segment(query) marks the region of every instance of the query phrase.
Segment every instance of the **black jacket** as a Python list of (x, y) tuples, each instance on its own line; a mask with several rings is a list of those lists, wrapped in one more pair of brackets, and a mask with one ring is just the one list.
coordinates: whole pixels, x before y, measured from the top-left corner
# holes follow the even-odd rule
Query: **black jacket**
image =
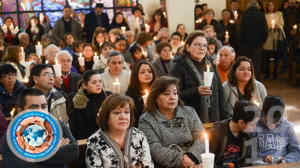
[(105, 99), (111, 92), (109, 92), (102, 90), (102, 91), (99, 95), (89, 93), (81, 87), (73, 99), (74, 111), (73, 109), (74, 117), (75, 132), (74, 134), (76, 139), (85, 139), (92, 135), (95, 131), (99, 129), (99, 128), (96, 122), (97, 114), (102, 104)]
[(94, 11), (92, 11), (86, 15), (85, 19), (85, 23), (84, 32), (88, 33), (87, 34), (87, 42), (91, 42), (92, 40), (92, 36), (97, 26), (98, 27), (102, 27), (106, 29), (106, 31), (109, 31), (109, 27), (110, 28), (108, 15), (105, 13), (104, 12), (101, 16), (101, 20), (102, 24), (100, 25), (97, 24), (97, 19)]
[[(222, 38), (224, 35), (224, 33), (223, 35), (224, 31), (221, 26), (219, 22), (217, 20), (213, 19), (211, 22), (212, 27), (213, 26), (215, 31), (217, 35), (217, 38), (220, 40), (222, 40)], [(202, 29), (207, 25), (208, 25), (206, 20), (204, 20), (198, 25), (197, 29)]]
[[(226, 119), (229, 117), (227, 112), (224, 107), (224, 101), (225, 101), (223, 88), (218, 73), (215, 73), (214, 80), (217, 80), (217, 88), (212, 88), (212, 93), (211, 97), (215, 97), (214, 94), (220, 95), (214, 100), (211, 99), (211, 106), (208, 110), (208, 114), (204, 114), (201, 103), (201, 98), (204, 96), (200, 96), (198, 90), (199, 85), (198, 84), (196, 75), (192, 69), (185, 60), (182, 56), (177, 56), (174, 61), (174, 64), (171, 70), (170, 75), (175, 77), (179, 79), (179, 90), (180, 88), (179, 96), (184, 102), (186, 106), (192, 106), (196, 111), (199, 117), (203, 123), (219, 121), (220, 120)], [(214, 93), (214, 89), (218, 89), (218, 93)], [(214, 72), (217, 72), (216, 68), (213, 66)]]
[(253, 7), (249, 8), (246, 12), (245, 11), (241, 17), (240, 22), (238, 26), (238, 37), (240, 42), (242, 46), (255, 47), (261, 46), (266, 40), (268, 36), (268, 28), (264, 13), (260, 12), (257, 8)]
[(81, 79), (81, 75), (77, 74), (73, 72), (70, 72), (69, 86), (69, 90), (68, 92), (64, 84), (62, 84), (60, 89), (57, 89), (60, 91), (67, 94), (68, 98), (71, 100), (72, 100), (78, 90), (78, 83)]
[(143, 114), (144, 110), (144, 102), (142, 97), (135, 94), (131, 88), (128, 88), (128, 89), (125, 94), (133, 99), (135, 104), (134, 113), (135, 120), (134, 127), (138, 127), (139, 119), (142, 114)]

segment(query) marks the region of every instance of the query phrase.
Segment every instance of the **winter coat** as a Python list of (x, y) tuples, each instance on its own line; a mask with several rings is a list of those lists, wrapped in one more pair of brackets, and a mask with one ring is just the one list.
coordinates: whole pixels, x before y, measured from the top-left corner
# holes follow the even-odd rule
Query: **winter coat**
[(157, 76), (157, 77), (164, 76), (169, 76), (169, 74), (172, 68), (173, 64), (174, 60), (173, 62), (173, 59), (170, 59), (168, 62), (164, 63), (168, 72), (167, 74), (165, 73), (162, 61), (161, 59), (157, 59), (153, 61), (152, 64), (155, 70), (156, 70)]

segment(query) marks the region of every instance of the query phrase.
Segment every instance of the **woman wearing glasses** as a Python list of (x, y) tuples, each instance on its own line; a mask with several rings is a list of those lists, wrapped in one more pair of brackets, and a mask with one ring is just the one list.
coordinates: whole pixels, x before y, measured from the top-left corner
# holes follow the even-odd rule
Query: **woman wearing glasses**
[[(203, 31), (194, 31), (187, 37), (182, 54), (181, 56), (175, 58), (173, 67), (170, 73), (172, 77), (173, 76), (179, 78), (179, 86), (180, 92), (179, 97), (183, 100), (186, 105), (191, 106), (195, 109), (198, 115), (203, 123), (213, 122), (228, 118), (227, 113), (224, 108), (224, 95), (222, 85), (219, 76), (215, 67), (211, 61), (206, 57), (207, 51), (207, 42), (205, 34)], [(212, 82), (210, 86), (204, 86), (204, 71), (208, 71), (206, 70), (210, 69), (210, 71), (214, 71)]]
[(100, 72), (96, 70), (87, 70), (84, 74), (78, 91), (73, 99), (74, 114), (75, 136), (76, 139), (86, 139), (95, 132), (98, 128), (96, 121), (97, 114), (102, 104), (105, 99), (111, 92), (106, 92), (108, 91), (103, 90), (100, 76)]

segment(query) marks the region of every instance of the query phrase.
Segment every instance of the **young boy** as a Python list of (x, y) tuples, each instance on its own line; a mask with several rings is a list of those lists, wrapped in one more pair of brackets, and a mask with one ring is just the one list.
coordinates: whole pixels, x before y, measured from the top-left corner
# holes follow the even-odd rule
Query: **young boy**
[(246, 154), (248, 155), (249, 150), (249, 146), (244, 143), (249, 139), (247, 134), (251, 132), (255, 129), (260, 116), (260, 111), (257, 106), (248, 101), (244, 100), (239, 100), (241, 101), (237, 101), (234, 107), (233, 115), (232, 119), (222, 121), (218, 123), (215, 123), (214, 127), (211, 130), (211, 135), (209, 136), (210, 140), (210, 152), (215, 154), (215, 167), (221, 167), (225, 166), (230, 163), (233, 163), (237, 167), (245, 162)]
[(283, 118), (284, 108), (285, 106), (283, 100), (278, 96), (272, 95), (268, 95), (264, 100), (262, 112), (263, 116), (262, 117), (257, 124), (257, 129), (256, 134), (257, 136), (258, 158), (262, 158), (264, 162), (271, 164), (272, 163), (287, 163), (296, 162), (299, 160), (300, 156), (299, 144), (293, 127), (291, 123), (285, 118)]

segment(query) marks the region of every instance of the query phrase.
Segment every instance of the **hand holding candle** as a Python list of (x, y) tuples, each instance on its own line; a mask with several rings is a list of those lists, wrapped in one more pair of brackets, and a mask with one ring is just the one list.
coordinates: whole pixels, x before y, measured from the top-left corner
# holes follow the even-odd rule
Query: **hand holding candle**
[(98, 57), (97, 53), (96, 51), (93, 57), (94, 64), (99, 61), (99, 55)]
[(121, 28), (123, 34), (125, 34), (126, 30), (126, 28), (127, 27), (123, 26)]
[(234, 19), (237, 20), (238, 18), (238, 12), (236, 11), (234, 11)]
[(229, 40), (229, 36), (230, 38), (229, 33), (228, 31), (227, 31), (225, 31), (225, 41), (228, 42)]
[(275, 29), (275, 20), (273, 18), (271, 21), (271, 29)]
[(120, 83), (117, 77), (114, 83), (113, 81), (114, 91), (114, 93), (120, 93)]
[(80, 67), (81, 66), (85, 66), (85, 61), (83, 56), (82, 58), (82, 53), (80, 53), (78, 59)]
[(56, 64), (54, 66), (54, 70), (57, 77), (61, 77), (61, 64), (58, 64), (57, 58), (56, 60)]
[(148, 34), (150, 31), (150, 26), (147, 24), (145, 24), (145, 30)]
[(205, 168), (213, 168), (214, 166), (214, 155), (213, 153), (209, 153), (209, 140), (208, 136), (204, 131), (205, 150), (205, 153), (201, 154), (202, 160), (202, 167)]

